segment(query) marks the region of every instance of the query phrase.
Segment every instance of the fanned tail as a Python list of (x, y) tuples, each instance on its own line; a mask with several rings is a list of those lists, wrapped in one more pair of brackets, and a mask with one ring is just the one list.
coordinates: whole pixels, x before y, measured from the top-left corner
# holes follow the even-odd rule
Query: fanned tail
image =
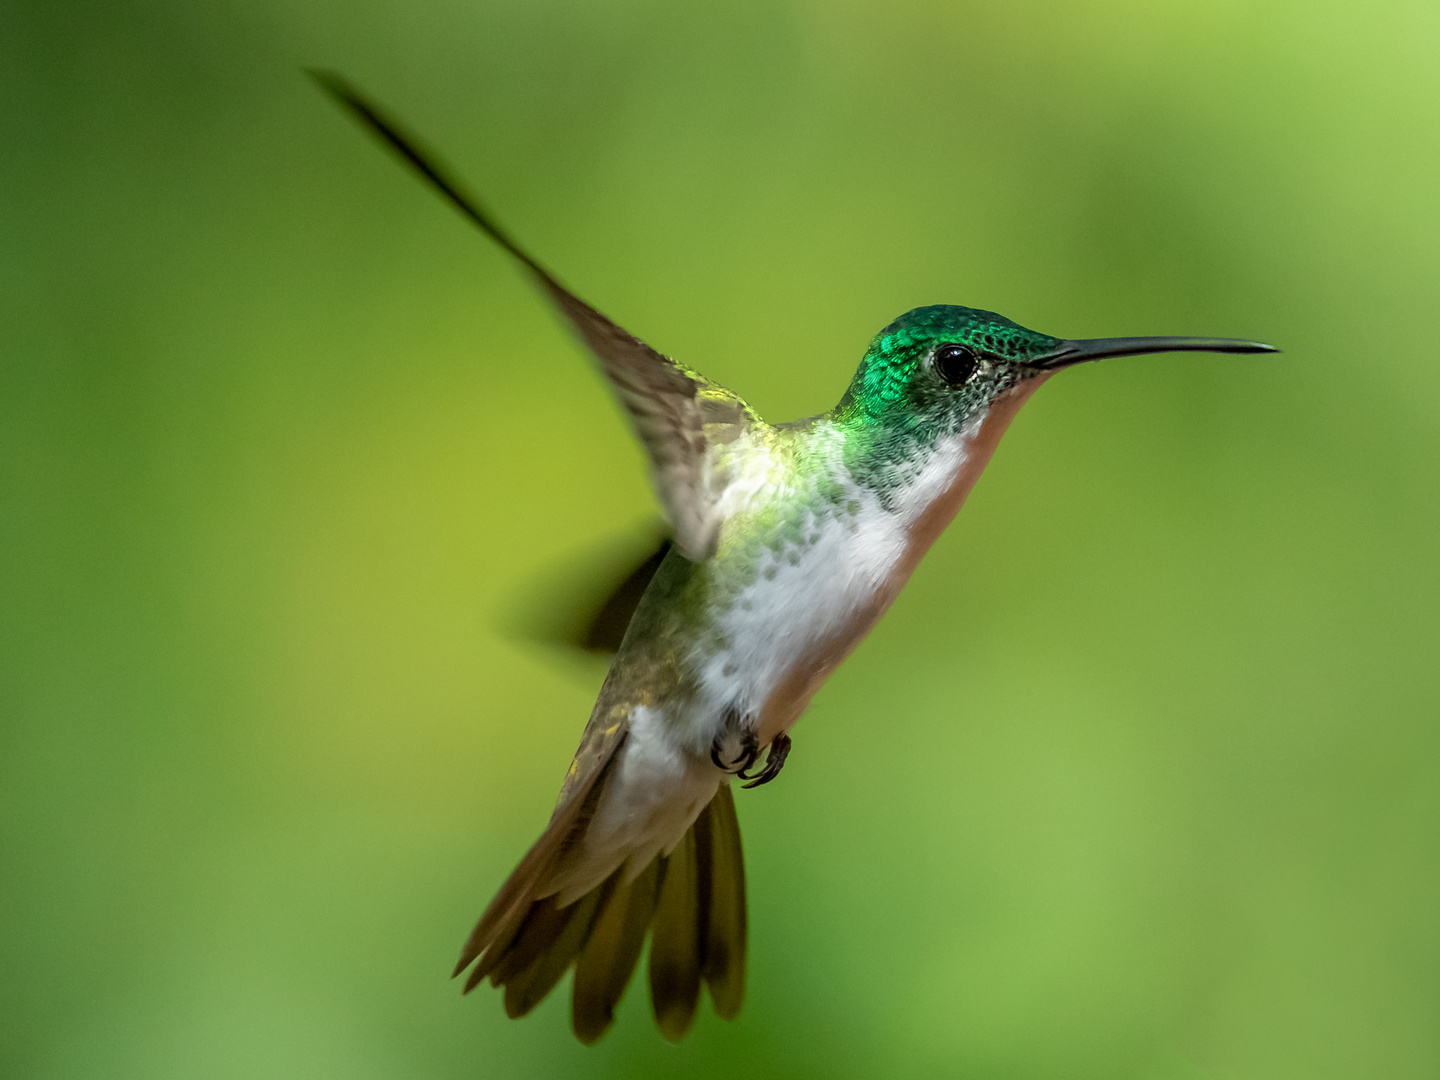
[(613, 1020), (614, 1011), (633, 974), (648, 931), (651, 937), (649, 981), (657, 1026), (673, 1042), (685, 1036), (694, 1019), (702, 982), (708, 986), (717, 1015), (732, 1020), (743, 1002), (747, 932), (744, 870), (740, 836), (731, 789), (724, 783), (669, 856), (658, 856), (629, 882), (622, 866), (601, 884), (562, 908), (554, 895), (536, 899), (533, 894), (551, 861), (582, 836), (603, 785), (603, 775), (591, 790), (557, 818), (507, 881), (470, 937), (455, 974), (475, 963), (464, 988), (467, 993), (486, 978), (504, 989), (507, 1015), (519, 1018), (535, 1007), (574, 964), (572, 1023), (576, 1036), (587, 1045), (599, 1040)]

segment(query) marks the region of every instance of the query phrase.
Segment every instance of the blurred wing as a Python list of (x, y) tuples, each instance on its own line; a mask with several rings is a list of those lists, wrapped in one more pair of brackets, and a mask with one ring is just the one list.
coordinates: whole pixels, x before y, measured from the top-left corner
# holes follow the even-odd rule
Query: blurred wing
[(661, 540), (657, 548), (635, 567), (609, 593), (603, 603), (588, 621), (580, 646), (590, 652), (617, 652), (641, 599), (673, 544), (668, 537)]
[[(501, 631), (534, 644), (567, 646), (594, 654), (616, 654), (640, 601), (672, 545), (667, 529), (657, 521), (654, 525), (626, 533), (567, 555), (518, 585), (500, 618)], [(585, 668), (587, 680), (594, 670)]]
[(476, 225), (527, 267), (598, 359), (648, 453), (656, 492), (674, 531), (675, 544), (684, 556), (696, 562), (713, 555), (724, 516), (718, 505), (729, 480), (719, 450), (760, 423), (743, 399), (656, 351), (561, 286), (550, 273), (520, 247), (426, 155), (339, 76), (314, 71), (315, 79), (412, 165)]

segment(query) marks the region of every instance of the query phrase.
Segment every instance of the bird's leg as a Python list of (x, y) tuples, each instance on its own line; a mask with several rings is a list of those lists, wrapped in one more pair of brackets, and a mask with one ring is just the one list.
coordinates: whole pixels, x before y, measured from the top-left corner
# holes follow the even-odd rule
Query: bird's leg
[[(711, 758), (716, 767), (729, 774), (748, 780), (747, 770), (753, 766), (760, 753), (757, 735), (753, 727), (744, 724), (738, 713), (731, 711), (727, 715), (722, 729), (712, 742)], [(737, 735), (740, 741), (739, 750), (735, 757), (727, 762), (724, 758), (723, 742), (728, 741), (727, 736)]]
[(768, 783), (779, 775), (792, 746), (792, 742), (788, 734), (780, 733), (775, 736), (769, 746), (765, 765), (755, 777), (742, 786), (748, 789)]

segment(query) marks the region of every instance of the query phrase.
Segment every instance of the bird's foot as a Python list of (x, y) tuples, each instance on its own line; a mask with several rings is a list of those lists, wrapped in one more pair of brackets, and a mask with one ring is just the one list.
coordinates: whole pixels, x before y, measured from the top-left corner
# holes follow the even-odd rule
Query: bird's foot
[(723, 732), (712, 741), (711, 758), (716, 767), (729, 774), (745, 779), (749, 779), (747, 772), (755, 763), (760, 753), (758, 738), (754, 730), (742, 728), (740, 732), (740, 743), (738, 755), (727, 762), (722, 755), (722, 740), (727, 732)]
[(761, 771), (752, 778), (740, 773), (742, 779), (749, 779), (749, 782), (741, 786), (747, 789), (763, 785), (778, 777), (793, 744), (788, 734), (781, 733), (776, 735), (769, 745), (766, 761)]

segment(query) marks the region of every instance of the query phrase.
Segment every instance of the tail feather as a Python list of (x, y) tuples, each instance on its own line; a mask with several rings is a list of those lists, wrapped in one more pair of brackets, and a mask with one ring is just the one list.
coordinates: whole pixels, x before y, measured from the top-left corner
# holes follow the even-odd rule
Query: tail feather
[(497, 979), (497, 986), (502, 980), (505, 986), (504, 1004), (508, 1016), (513, 1019), (524, 1016), (540, 1002), (560, 980), (586, 944), (603, 888), (596, 889), (561, 911), (568, 916), (563, 925), (526, 966)]
[[(465, 944), (452, 976), (456, 977), (487, 949), (497, 954), (504, 950), (500, 939), (515, 933), (533, 903), (536, 889), (558, 854), (575, 845), (593, 815), (610, 768), (625, 740), (623, 736), (613, 745), (603, 766), (595, 770), (584, 787), (575, 791), (567, 802), (558, 807), (544, 833), (530, 849), (487, 907)], [(472, 976), (466, 987), (466, 992), (480, 981)], [(492, 948), (500, 942), (502, 949)]]
[(491, 984), (498, 987), (505, 985), (531, 966), (561, 937), (569, 925), (574, 913), (574, 907), (558, 908), (550, 898), (532, 904), (519, 930), (490, 972)]
[(702, 872), (701, 888), (708, 896), (704, 958), (701, 974), (709, 988), (716, 1013), (725, 1020), (734, 1019), (739, 1013), (744, 997), (747, 938), (747, 916), (744, 868), (739, 829), (731, 790), (728, 784), (722, 786), (696, 824), (697, 851), (701, 844), (708, 844), (708, 858), (702, 853), (697, 860)]
[[(468, 994), (484, 980), (506, 955), (529, 915), (531, 907), (525, 906), (516, 910), (503, 926), (496, 929), (493, 940), (472, 968), (464, 986), (463, 993)], [(456, 971), (457, 976), (462, 969), (463, 965)]]
[(686, 1034), (694, 1018), (699, 992), (704, 909), (701, 904), (696, 863), (696, 829), (692, 826), (668, 856), (664, 858), (660, 894), (654, 917), (649, 958), (649, 979), (654, 1016), (661, 1032), (669, 1041), (677, 1041)]
[(475, 962), (464, 987), (467, 992), (486, 978), (504, 990), (505, 1009), (512, 1018), (525, 1015), (549, 993), (573, 964), (575, 968), (571, 1020), (578, 1039), (588, 1044), (598, 1040), (613, 1022), (614, 1011), (633, 974), (648, 930), (650, 937), (649, 981), (656, 1022), (665, 1038), (677, 1042), (693, 1024), (702, 981), (708, 986), (718, 1016), (733, 1020), (743, 1000), (747, 929), (743, 859), (733, 796), (724, 783), (669, 856), (658, 856), (632, 881), (625, 881), (624, 866), (574, 902), (560, 906), (558, 895), (536, 896), (550, 866), (583, 835), (602, 785), (598, 783), (558, 812), (546, 834), (530, 851), (492, 903), (467, 942), (456, 974)]
[(616, 875), (613, 888), (591, 929), (591, 936), (576, 964), (572, 1004), (572, 1026), (579, 1041), (588, 1045), (597, 1041), (613, 1021), (614, 1010), (629, 982), (639, 958), (655, 909), (659, 887), (659, 859), (651, 862), (633, 882), (625, 883)]

